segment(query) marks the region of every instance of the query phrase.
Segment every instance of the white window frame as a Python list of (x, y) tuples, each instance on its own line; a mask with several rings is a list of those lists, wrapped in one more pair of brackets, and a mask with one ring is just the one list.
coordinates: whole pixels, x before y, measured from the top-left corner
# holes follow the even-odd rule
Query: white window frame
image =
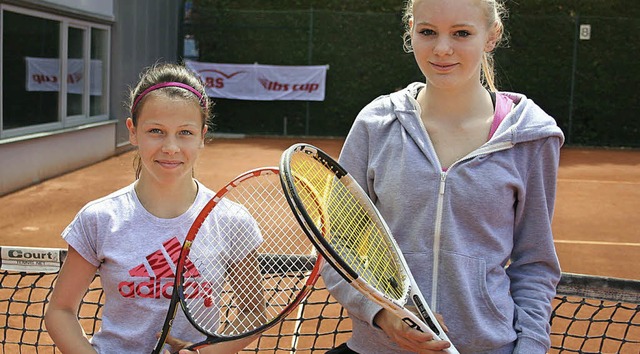
[[(72, 27), (84, 30), (83, 41), (84, 52), (83, 57), (85, 62), (84, 69), (84, 82), (82, 110), (82, 115), (67, 116), (67, 80), (61, 80), (60, 90), (58, 94), (58, 115), (55, 122), (33, 125), (5, 130), (3, 126), (3, 112), (4, 96), (0, 101), (0, 143), (3, 139), (31, 135), (39, 136), (43, 133), (50, 132), (64, 129), (108, 120), (109, 114), (110, 63), (111, 51), (111, 26), (67, 17), (31, 9), (27, 9), (9, 4), (0, 4), (0, 19), (2, 19), (5, 11), (51, 20), (59, 22), (60, 28), (59, 47), (61, 72), (61, 78), (66, 78), (68, 73), (68, 28)], [(99, 115), (90, 116), (90, 90), (91, 32), (93, 28), (106, 31), (106, 58), (102, 64), (103, 72), (103, 88), (102, 93), (106, 103), (105, 107), (106, 111)], [(0, 39), (4, 39), (4, 24), (0, 21)], [(0, 82), (2, 82), (4, 68), (0, 64)], [(0, 46), (0, 58), (4, 58), (3, 46)], [(0, 94), (3, 94), (3, 88), (0, 84)]]

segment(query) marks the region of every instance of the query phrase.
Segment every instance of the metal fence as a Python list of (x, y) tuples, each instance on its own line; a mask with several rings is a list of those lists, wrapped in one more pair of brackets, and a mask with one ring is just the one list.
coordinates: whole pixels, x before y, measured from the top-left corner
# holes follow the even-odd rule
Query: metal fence
[[(397, 13), (340, 12), (324, 10), (287, 11), (202, 10), (192, 26), (200, 47), (200, 61), (212, 62), (255, 63), (282, 65), (328, 65), (326, 100), (322, 102), (264, 102), (217, 100), (216, 119), (217, 131), (278, 135), (345, 136), (359, 110), (377, 96), (391, 92), (411, 82), (424, 80), (411, 54), (403, 53), (401, 15)], [(496, 52), (497, 77), (501, 90), (521, 92), (533, 99), (556, 120), (565, 133), (569, 145), (640, 147), (640, 119), (635, 114), (640, 111), (640, 64), (636, 57), (640, 50), (640, 18), (621, 18), (573, 15), (543, 16), (526, 16), (514, 14), (505, 22), (509, 41)]]

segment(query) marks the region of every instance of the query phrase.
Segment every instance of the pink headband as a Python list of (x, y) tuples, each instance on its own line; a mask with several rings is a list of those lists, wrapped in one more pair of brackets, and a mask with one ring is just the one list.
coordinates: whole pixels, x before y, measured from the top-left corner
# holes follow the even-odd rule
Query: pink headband
[(150, 87), (145, 90), (135, 99), (131, 108), (132, 113), (134, 112), (137, 105), (142, 98), (150, 92), (159, 89), (167, 87), (177, 87), (185, 89), (191, 92), (197, 96), (199, 100), (200, 105), (206, 109), (206, 100), (203, 100), (203, 95), (194, 88), (189, 85), (183, 83), (177, 82), (164, 82), (162, 83), (156, 84)]

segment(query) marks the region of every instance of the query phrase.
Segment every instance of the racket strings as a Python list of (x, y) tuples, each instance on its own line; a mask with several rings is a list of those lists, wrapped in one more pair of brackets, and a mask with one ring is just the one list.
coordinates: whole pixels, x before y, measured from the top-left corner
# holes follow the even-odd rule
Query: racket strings
[[(185, 268), (183, 293), (186, 310), (194, 323), (207, 333), (219, 336), (235, 336), (256, 330), (275, 321), (287, 306), (293, 302), (307, 286), (307, 281), (315, 259), (308, 257), (314, 254), (314, 249), (290, 211), (283, 194), (277, 173), (258, 175), (242, 181), (237, 185), (231, 186), (206, 218), (191, 246)], [(189, 262), (195, 271), (189, 272)]]
[[(407, 292), (408, 280), (405, 276), (399, 261), (392, 250), (388, 234), (378, 219), (378, 215), (367, 208), (365, 203), (355, 197), (354, 190), (344, 183), (343, 179), (337, 177), (330, 167), (307, 153), (300, 152), (294, 154), (291, 159), (291, 171), (296, 176), (295, 183), (298, 192), (310, 189), (305, 183), (311, 184), (318, 195), (311, 193), (298, 193), (301, 198), (306, 210), (316, 210), (318, 214), (324, 214), (328, 216), (327, 223), (323, 224), (324, 230), (321, 230), (325, 239), (344, 261), (361, 277), (374, 287), (393, 299), (402, 300)], [(319, 203), (312, 198), (321, 199)]]
[(347, 234), (346, 240), (336, 239), (335, 245), (353, 245), (348, 247), (342, 247), (342, 257), (346, 257), (349, 263), (356, 265), (356, 271), (370, 284), (396, 300), (403, 296), (401, 272), (390, 260), (395, 259), (389, 251), (389, 247), (384, 233), (371, 218), (371, 216), (342, 184), (338, 183), (335, 188), (338, 192), (334, 201), (330, 204), (330, 208), (336, 210), (336, 216), (331, 218), (332, 232), (343, 238)]

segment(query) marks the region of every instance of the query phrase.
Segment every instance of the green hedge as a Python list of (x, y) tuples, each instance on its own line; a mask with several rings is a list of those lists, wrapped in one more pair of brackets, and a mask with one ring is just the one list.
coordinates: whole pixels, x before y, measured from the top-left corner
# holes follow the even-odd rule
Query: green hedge
[[(216, 100), (216, 131), (255, 134), (345, 136), (359, 110), (374, 98), (404, 86), (409, 82), (424, 80), (411, 55), (403, 52), (402, 45), (401, 1), (316, 1), (274, 0), (266, 1), (194, 0), (195, 16), (189, 29), (199, 42), (200, 61), (227, 63), (257, 63), (279, 65), (328, 65), (326, 98), (324, 102)], [(639, 52), (640, 3), (614, 0), (590, 1), (554, 1), (529, 0), (506, 2), (510, 14), (505, 23), (510, 41), (496, 52), (498, 82), (502, 90), (521, 92), (532, 98), (557, 120), (571, 145), (586, 145), (640, 147), (640, 120), (634, 116), (640, 107), (637, 90), (640, 79), (640, 68), (635, 54)], [(592, 25), (592, 38), (587, 41), (576, 40), (578, 24)]]

